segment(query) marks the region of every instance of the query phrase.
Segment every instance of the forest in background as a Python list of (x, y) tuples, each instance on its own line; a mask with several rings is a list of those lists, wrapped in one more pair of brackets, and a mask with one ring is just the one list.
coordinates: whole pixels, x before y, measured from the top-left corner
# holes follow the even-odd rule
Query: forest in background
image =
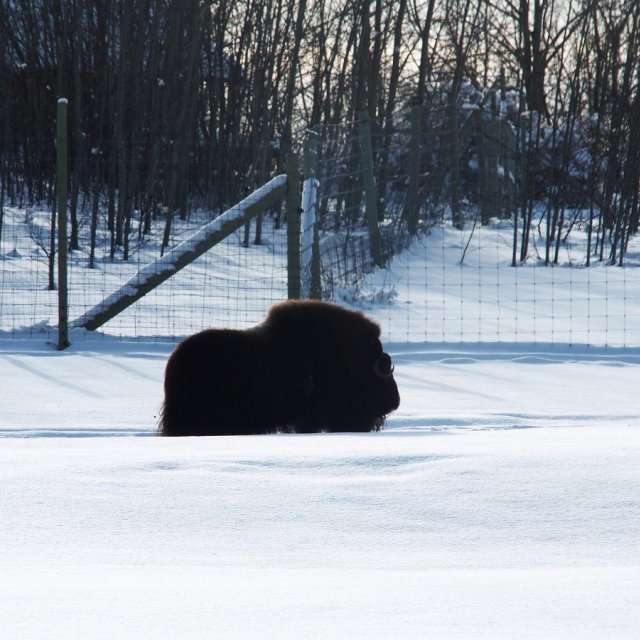
[[(388, 200), (412, 171), (422, 178), (417, 205), (422, 223), (437, 209), (460, 225), (458, 203), (472, 202), (480, 190), (479, 131), (494, 118), (508, 123), (516, 138), (512, 170), (506, 153), (488, 157), (495, 170), (513, 188), (511, 208), (499, 210), (528, 230), (537, 204), (546, 208), (549, 247), (575, 221), (589, 225), (593, 256), (621, 262), (630, 235), (638, 232), (640, 153), (640, 7), (636, 0), (302, 0), (265, 1), (71, 0), (65, 2), (0, 0), (0, 235), (4, 201), (21, 205), (46, 202), (55, 207), (55, 114), (57, 97), (69, 98), (71, 250), (78, 249), (78, 220), (106, 215), (113, 255), (135, 233), (146, 235), (154, 218), (186, 217), (192, 206), (204, 206), (216, 214), (284, 168), (287, 151), (300, 149), (306, 130), (314, 130), (344, 149), (333, 149), (328, 159), (345, 167), (352, 138), (334, 131), (350, 132), (365, 113), (376, 135), (373, 148), (379, 200)], [(415, 167), (398, 167), (408, 153), (395, 150), (411, 126), (411, 105), (419, 105), (421, 138)], [(334, 205), (333, 227), (364, 225), (363, 206), (341, 217), (346, 208)], [(421, 226), (410, 224), (411, 202), (401, 201), (399, 219), (415, 233)], [(482, 114), (473, 132), (465, 129), (471, 107)], [(526, 259), (525, 233), (519, 259)], [(577, 208), (581, 218), (564, 218)]]

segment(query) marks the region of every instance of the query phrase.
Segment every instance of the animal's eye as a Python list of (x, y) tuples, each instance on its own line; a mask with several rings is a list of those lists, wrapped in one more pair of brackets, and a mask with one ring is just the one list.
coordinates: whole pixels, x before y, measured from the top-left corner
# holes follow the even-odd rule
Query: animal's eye
[(375, 361), (374, 366), (374, 373), (379, 377), (384, 379), (389, 378), (393, 375), (394, 367), (392, 363), (391, 358), (388, 354), (382, 353), (380, 357)]

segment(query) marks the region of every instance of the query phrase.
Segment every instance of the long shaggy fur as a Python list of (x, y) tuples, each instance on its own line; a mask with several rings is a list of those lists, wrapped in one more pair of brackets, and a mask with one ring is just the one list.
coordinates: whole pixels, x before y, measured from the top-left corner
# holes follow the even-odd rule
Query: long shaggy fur
[(390, 357), (382, 351), (379, 325), (362, 315), (330, 303), (315, 301), (289, 301), (273, 306), (262, 324), (248, 330), (210, 329), (191, 336), (178, 345), (170, 357), (165, 371), (164, 400), (158, 433), (164, 436), (254, 434), (280, 431), (297, 432), (338, 431), (362, 432), (380, 429), (388, 413), (396, 409), (400, 401)]

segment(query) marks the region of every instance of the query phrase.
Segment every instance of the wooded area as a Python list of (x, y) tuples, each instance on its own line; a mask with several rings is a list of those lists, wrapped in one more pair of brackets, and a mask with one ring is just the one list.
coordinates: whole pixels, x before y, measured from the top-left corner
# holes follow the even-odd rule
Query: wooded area
[[(78, 249), (78, 220), (86, 218), (91, 226), (91, 256), (99, 217), (106, 216), (112, 255), (121, 250), (126, 260), (131, 237), (146, 235), (154, 218), (163, 221), (165, 246), (169, 241), (173, 215), (187, 216), (192, 206), (204, 206), (216, 214), (285, 168), (287, 150), (300, 148), (306, 129), (318, 131), (323, 145), (344, 145), (325, 154), (329, 158), (360, 158), (359, 147), (349, 156), (363, 112), (369, 116), (373, 138), (372, 152), (382, 220), (403, 179), (413, 174), (413, 187), (402, 199), (400, 221), (412, 233), (446, 209), (454, 224), (464, 224), (467, 201), (484, 208), (481, 223), (491, 215), (516, 216), (522, 235), (515, 261), (527, 258), (527, 236), (535, 207), (544, 206), (547, 220), (547, 258), (550, 263), (568, 225), (585, 223), (594, 242), (588, 258), (622, 262), (629, 235), (638, 232), (640, 208), (640, 6), (636, 0), (221, 0), (217, 2), (161, 0), (0, 0), (0, 235), (3, 203), (49, 202), (55, 212), (55, 114), (57, 97), (68, 97), (70, 149), (69, 178), (70, 249)], [(332, 210), (331, 223), (337, 228), (365, 223), (365, 205)], [(482, 174), (501, 176), (500, 194), (486, 192)], [(355, 169), (346, 161), (340, 168), (345, 193)], [(513, 154), (504, 139), (506, 127), (515, 137)]]

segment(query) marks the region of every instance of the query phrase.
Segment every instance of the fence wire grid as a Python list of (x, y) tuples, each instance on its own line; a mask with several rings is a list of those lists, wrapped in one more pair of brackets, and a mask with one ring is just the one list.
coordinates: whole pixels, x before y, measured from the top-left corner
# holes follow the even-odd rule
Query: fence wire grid
[[(583, 174), (571, 174), (570, 188), (560, 186), (567, 175), (548, 163), (556, 156), (545, 151), (548, 140), (539, 131), (533, 141), (531, 122), (514, 122), (474, 105), (461, 105), (457, 111), (408, 107), (398, 126), (386, 129), (371, 120), (315, 128), (305, 136), (305, 151), (313, 160), (313, 176), (317, 181), (316, 218), (322, 297), (361, 309), (381, 322), (384, 339), (395, 342), (528, 342), (640, 347), (640, 243), (635, 233), (627, 233), (622, 244), (616, 224), (606, 225), (592, 191), (600, 166), (583, 162)], [(247, 327), (259, 323), (270, 305), (287, 297), (286, 219), (281, 205), (262, 215), (257, 245), (255, 220), (249, 232), (238, 231), (101, 328), (102, 335), (135, 338), (176, 339), (210, 326)], [(57, 292), (49, 288), (56, 275), (51, 230), (53, 207), (43, 202), (29, 203), (5, 200), (0, 245), (0, 332), (4, 338), (52, 333), (57, 321)], [(94, 208), (95, 200), (80, 197), (78, 208), (79, 248), (69, 253), (69, 316), (72, 321), (122, 285), (142, 267), (159, 256), (166, 233), (166, 209), (157, 202), (151, 226), (142, 232), (140, 224), (128, 228), (127, 256), (121, 247), (114, 248), (105, 193)], [(209, 208), (206, 197), (194, 201), (172, 222), (168, 249), (223, 211)], [(370, 207), (375, 200), (378, 241), (371, 235)], [(90, 228), (96, 229), (94, 264), (90, 269)], [(375, 266), (371, 242), (379, 242), (382, 265)], [(72, 341), (81, 339), (82, 332), (72, 332)]]

